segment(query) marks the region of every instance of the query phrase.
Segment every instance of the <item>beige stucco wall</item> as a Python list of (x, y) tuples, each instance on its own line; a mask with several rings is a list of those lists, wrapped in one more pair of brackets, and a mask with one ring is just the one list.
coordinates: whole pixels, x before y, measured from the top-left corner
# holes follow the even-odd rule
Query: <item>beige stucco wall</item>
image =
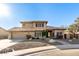
[(41, 22), (42, 23), (38, 22), (36, 22), (30, 23), (32, 22), (28, 22), (26, 23), (22, 23), (22, 27), (25, 28), (33, 28), (31, 27), (36, 28), (36, 24), (44, 24), (44, 29), (47, 25), (47, 23)]
[(1, 29), (0, 30), (0, 39), (7, 39), (8, 38), (9, 32), (7, 30)]
[(31, 23), (23, 23), (22, 26), (24, 28), (30, 28), (34, 25)]
[(33, 23), (33, 27), (36, 27), (36, 24), (44, 24), (44, 29), (47, 25), (47, 23), (41, 22), (42, 23), (39, 22), (37, 23)]
[[(56, 38), (57, 31), (58, 32), (62, 32), (62, 35), (64, 36), (64, 30), (54, 30), (54, 34)], [(63, 38), (64, 38), (64, 37), (63, 37)]]
[(8, 31), (1, 29), (0, 30), (0, 36), (7, 35), (9, 34)]
[(62, 32), (64, 35), (64, 30), (54, 30), (55, 34), (58, 32)]

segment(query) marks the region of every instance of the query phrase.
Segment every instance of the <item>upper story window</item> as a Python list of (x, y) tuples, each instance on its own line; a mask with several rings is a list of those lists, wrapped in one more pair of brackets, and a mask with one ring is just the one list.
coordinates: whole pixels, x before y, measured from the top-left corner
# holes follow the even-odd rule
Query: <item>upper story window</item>
[(36, 24), (36, 27), (44, 27), (44, 24)]

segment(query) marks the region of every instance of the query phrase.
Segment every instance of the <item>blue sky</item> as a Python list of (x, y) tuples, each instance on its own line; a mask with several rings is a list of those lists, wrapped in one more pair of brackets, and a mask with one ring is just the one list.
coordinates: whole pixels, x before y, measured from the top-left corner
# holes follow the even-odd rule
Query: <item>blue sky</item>
[(25, 20), (47, 20), (48, 21), (48, 25), (55, 26), (63, 26), (61, 25), (67, 26), (73, 23), (76, 18), (79, 17), (79, 4), (75, 3), (48, 3), (50, 4), (46, 3), (41, 4), (43, 3), (41, 3), (37, 4), (39, 3), (34, 4), (34, 3), (27, 4), (29, 3), (22, 4), (24, 3), (19, 3), (15, 4), (16, 3), (12, 4), (5, 4), (9, 7), (10, 11), (10, 16), (4, 17), (6, 16), (0, 17), (0, 27), (2, 27), (8, 29), (14, 27), (20, 26), (20, 24), (21, 26), (20, 21)]

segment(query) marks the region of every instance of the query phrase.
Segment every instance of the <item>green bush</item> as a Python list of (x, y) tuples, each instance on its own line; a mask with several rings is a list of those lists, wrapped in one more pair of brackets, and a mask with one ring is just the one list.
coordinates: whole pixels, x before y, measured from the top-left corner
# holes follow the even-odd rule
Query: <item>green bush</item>
[(26, 35), (26, 38), (29, 39), (33, 36), (30, 35)]
[(42, 33), (42, 36), (44, 36), (48, 37), (48, 31), (44, 30)]

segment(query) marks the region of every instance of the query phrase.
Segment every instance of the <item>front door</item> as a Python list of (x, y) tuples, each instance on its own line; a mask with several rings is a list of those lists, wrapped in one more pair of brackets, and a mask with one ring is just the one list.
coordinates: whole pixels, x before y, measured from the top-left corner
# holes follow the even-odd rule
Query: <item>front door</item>
[(67, 39), (67, 35), (65, 33), (64, 35), (64, 39)]

